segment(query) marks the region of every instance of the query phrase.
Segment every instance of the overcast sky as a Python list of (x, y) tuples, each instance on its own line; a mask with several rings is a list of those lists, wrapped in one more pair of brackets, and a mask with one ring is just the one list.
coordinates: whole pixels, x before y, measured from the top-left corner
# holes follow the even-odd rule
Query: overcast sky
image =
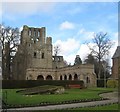
[[(111, 58), (117, 46), (118, 36), (118, 3), (116, 2), (111, 2), (114, 0), (108, 0), (108, 3), (103, 0), (104, 2), (98, 2), (98, 0), (91, 0), (91, 2), (86, 2), (89, 0), (81, 0), (85, 2), (32, 2), (23, 2), (15, 2), (15, 0), (12, 0), (12, 2), (8, 2), (8, 0), (5, 1), (7, 2), (2, 2), (2, 9), (0, 9), (0, 15), (2, 16), (1, 21), (6, 24), (5, 25), (9, 26), (22, 28), (23, 25), (26, 25), (36, 27), (41, 27), (45, 26), (47, 31), (47, 36), (51, 36), (53, 40), (53, 44), (55, 45), (59, 45), (61, 50), (60, 55), (63, 55), (66, 61), (70, 63), (73, 63), (76, 56), (76, 55), (80, 55), (83, 61), (84, 59), (89, 52), (89, 50), (86, 44), (85, 43), (90, 41), (93, 37), (94, 33), (102, 32), (106, 33), (107, 32), (110, 38), (115, 44), (111, 49), (109, 57)], [(90, 45), (93, 45), (92, 41)]]

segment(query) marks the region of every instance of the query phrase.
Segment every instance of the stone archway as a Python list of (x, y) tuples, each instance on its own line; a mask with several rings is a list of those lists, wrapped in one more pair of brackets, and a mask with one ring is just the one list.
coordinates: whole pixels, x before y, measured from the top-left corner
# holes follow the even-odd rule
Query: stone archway
[(53, 80), (52, 76), (50, 75), (49, 74), (46, 78), (46, 80)]
[(72, 75), (70, 73), (69, 77), (69, 80), (72, 80)]
[(62, 80), (62, 74), (60, 77), (60, 80)]
[(74, 80), (78, 80), (78, 76), (75, 72), (74, 79)]
[(64, 80), (67, 80), (67, 75), (64, 75)]
[(42, 75), (38, 75), (37, 80), (44, 80), (44, 77)]

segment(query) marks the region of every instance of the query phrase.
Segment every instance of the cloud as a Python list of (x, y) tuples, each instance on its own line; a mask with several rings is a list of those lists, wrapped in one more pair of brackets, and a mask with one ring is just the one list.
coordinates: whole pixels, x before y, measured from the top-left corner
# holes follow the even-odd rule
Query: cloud
[(23, 26), (19, 28), (20, 33), (22, 30), (23, 30)]
[(2, 24), (2, 3), (0, 1), (0, 21)]
[[(82, 60), (83, 61), (84, 61), (87, 55), (90, 54), (91, 51), (90, 50), (87, 44), (81, 44), (79, 50), (77, 52), (78, 56), (79, 54)], [(92, 47), (96, 44), (93, 43), (89, 43), (89, 46)]]
[(112, 65), (112, 58), (117, 48), (118, 44), (118, 40), (113, 40), (114, 44), (115, 43), (110, 50), (109, 55), (108, 57), (110, 61), (110, 65)]
[(77, 32), (75, 36), (75, 38), (80, 39), (82, 39), (80, 40), (87, 42), (85, 41), (89, 41), (94, 38), (94, 32), (92, 31), (88, 31), (84, 28), (80, 28)]
[(60, 24), (60, 30), (73, 29), (75, 28), (75, 25), (73, 23), (66, 21)]
[(73, 65), (74, 63), (74, 62), (76, 55), (74, 52), (73, 54), (67, 55), (68, 56), (64, 55), (64, 59), (68, 62), (66, 63)]
[[(54, 46), (58, 45), (60, 48), (60, 53), (57, 55), (62, 55), (67, 62), (73, 64), (74, 64), (74, 62), (76, 55), (80, 55), (80, 56), (83, 61), (86, 57), (90, 52), (90, 51), (87, 45), (85, 44), (80, 44), (80, 40), (76, 40), (73, 38), (68, 38), (66, 41), (58, 40), (54, 43)], [(91, 46), (94, 46), (94, 44), (92, 43), (88, 44)]]
[(119, 45), (120, 47), (120, 37), (118, 36), (118, 32), (115, 32), (114, 34), (113, 32), (113, 36), (115, 40), (113, 40), (115, 43), (115, 45)]
[(113, 56), (118, 45), (118, 40), (112, 40), (112, 41), (114, 44), (110, 50), (109, 54), (112, 59), (112, 55)]
[(85, 9), (83, 9), (83, 5), (82, 7), (75, 7), (71, 9), (73, 10), (69, 9), (66, 11), (66, 12), (72, 16), (76, 14), (78, 14), (82, 13)]
[(11, 16), (15, 15), (14, 16), (18, 15), (22, 15), (22, 18), (24, 16), (28, 16), (33, 14), (37, 14), (35, 13), (40, 14), (43, 12), (47, 12), (48, 13), (49, 11), (49, 14), (51, 10), (55, 8), (53, 8), (55, 4), (56, 3), (48, 2), (44, 3), (46, 2), (3, 2), (2, 7), (3, 14), (8, 15), (13, 15)]
[(53, 44), (55, 45), (59, 45), (60, 47), (61, 52), (59, 53), (63, 55), (63, 54), (66, 55), (73, 53), (75, 52), (73, 51), (75, 51), (79, 48), (80, 44), (79, 41), (78, 41), (73, 38), (68, 38), (66, 41), (58, 40)]
[(118, 37), (118, 46), (120, 46), (120, 37)]
[(73, 38), (68, 38), (66, 41), (58, 40), (54, 43), (54, 47), (55, 46), (57, 45), (60, 46), (60, 51), (59, 55), (63, 55), (65, 60), (69, 63), (73, 64), (74, 62), (74, 58), (75, 60), (76, 53), (80, 46), (80, 45), (79, 41), (78, 41)]
[[(80, 41), (74, 39), (74, 38), (70, 38), (65, 41), (59, 40), (58, 40), (54, 43), (54, 47), (55, 45), (59, 45), (60, 47), (60, 51), (59, 55), (62, 55), (67, 62), (72, 64), (73, 66), (74, 62), (76, 55), (80, 55), (80, 56), (83, 62), (89, 53), (90, 54), (91, 51), (90, 50), (87, 44), (80, 44)], [(113, 55), (114, 54), (117, 47), (117, 40), (113, 40), (114, 44), (115, 42), (114, 47), (113, 45), (109, 52), (109, 56), (106, 57), (109, 58), (110, 62), (110, 65), (112, 65), (112, 61), (111, 59)], [(90, 47), (93, 47), (95, 44), (91, 42), (89, 44)]]

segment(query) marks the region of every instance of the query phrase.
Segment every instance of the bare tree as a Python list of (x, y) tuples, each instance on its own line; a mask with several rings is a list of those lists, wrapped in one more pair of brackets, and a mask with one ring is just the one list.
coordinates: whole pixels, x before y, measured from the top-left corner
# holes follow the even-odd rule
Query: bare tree
[(56, 45), (55, 47), (54, 45), (54, 55), (57, 56), (59, 54), (60, 50), (60, 45)]
[[(86, 64), (93, 64), (94, 65), (94, 71), (96, 75), (98, 77), (98, 73), (99, 73), (99, 67), (100, 66), (98, 60), (92, 54), (88, 54), (88, 56), (85, 59), (84, 61)], [(101, 61), (101, 74), (100, 74), (100, 78), (103, 78), (104, 77), (104, 74), (106, 75), (106, 78), (109, 78), (110, 77), (110, 66), (109, 66), (109, 62), (107, 60), (103, 60)], [(103, 65), (106, 65), (106, 66), (103, 66)], [(104, 73), (105, 72), (105, 73)]]
[(14, 28), (7, 26), (7, 27), (1, 24), (0, 25), (0, 44), (2, 48), (2, 71), (3, 79), (8, 79), (10, 78), (11, 70), (12, 57), (15, 53), (16, 51), (16, 47), (18, 46), (20, 38), (19, 39), (20, 33), (19, 35), (19, 30), (18, 28)]
[(92, 53), (96, 58), (97, 60), (98, 58), (99, 66), (98, 79), (100, 79), (101, 69), (102, 68), (102, 64), (101, 63), (103, 59), (104, 61), (104, 57), (109, 54), (109, 50), (110, 50), (113, 44), (113, 43), (109, 38), (107, 34), (107, 33), (100, 32), (100, 33), (94, 35), (93, 41), (94, 45), (92, 48), (88, 43), (88, 46), (91, 51), (91, 55)]
[(93, 55), (92, 54), (88, 54), (84, 61), (84, 63), (90, 64), (94, 64), (96, 61)]

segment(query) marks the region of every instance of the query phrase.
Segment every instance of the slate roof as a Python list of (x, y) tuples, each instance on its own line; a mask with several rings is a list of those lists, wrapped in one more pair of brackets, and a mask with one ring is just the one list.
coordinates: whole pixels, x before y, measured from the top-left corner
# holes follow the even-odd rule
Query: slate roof
[(116, 58), (120, 57), (120, 46), (118, 46), (112, 58)]

